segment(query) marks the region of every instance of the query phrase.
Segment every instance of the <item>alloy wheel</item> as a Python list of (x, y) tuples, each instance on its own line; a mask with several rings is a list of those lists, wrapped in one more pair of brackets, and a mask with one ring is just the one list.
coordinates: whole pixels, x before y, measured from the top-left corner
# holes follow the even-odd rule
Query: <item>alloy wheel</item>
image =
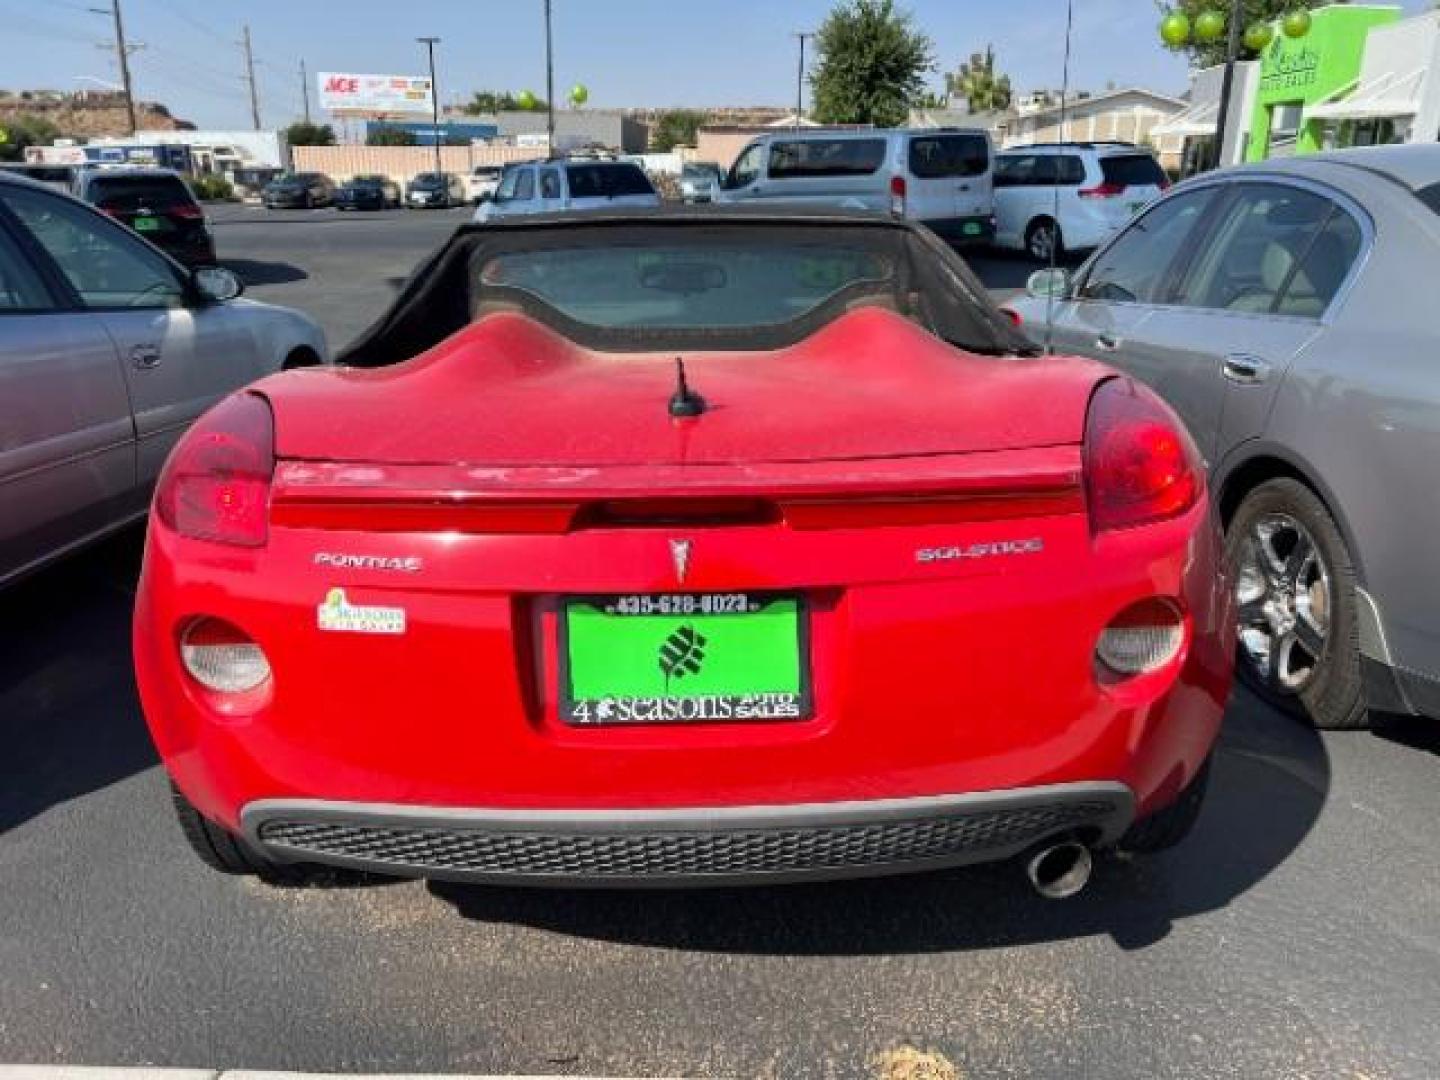
[(1036, 225), (1031, 231), (1029, 242), (1029, 253), (1034, 259), (1048, 263), (1054, 252), (1056, 230), (1053, 225), (1046, 223)]
[(1277, 693), (1295, 695), (1306, 689), (1321, 666), (1330, 632), (1333, 597), (1331, 577), (1313, 537), (1299, 521), (1286, 513), (1273, 513), (1257, 519), (1242, 540), (1235, 581), (1240, 643), (1246, 658), (1262, 681)]

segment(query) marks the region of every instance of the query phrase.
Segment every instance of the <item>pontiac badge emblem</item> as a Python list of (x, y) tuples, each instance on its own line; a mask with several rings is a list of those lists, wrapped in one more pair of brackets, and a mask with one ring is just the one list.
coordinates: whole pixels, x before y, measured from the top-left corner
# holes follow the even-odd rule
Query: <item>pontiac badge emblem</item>
[(669, 544), (677, 580), (680, 584), (685, 581), (689, 567), (692, 544), (691, 540), (678, 540), (672, 539)]

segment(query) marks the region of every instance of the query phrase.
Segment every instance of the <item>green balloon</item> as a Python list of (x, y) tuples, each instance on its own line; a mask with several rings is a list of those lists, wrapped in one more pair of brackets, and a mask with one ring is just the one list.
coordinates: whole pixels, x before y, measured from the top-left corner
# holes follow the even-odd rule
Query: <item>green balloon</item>
[(581, 84), (576, 84), (569, 90), (569, 99), (571, 103), (577, 106), (583, 105), (588, 101), (589, 95), (588, 88)]
[(1197, 41), (1204, 43), (1214, 42), (1220, 38), (1225, 31), (1226, 25), (1225, 18), (1219, 11), (1208, 10), (1201, 13), (1194, 22), (1194, 36)]
[(1160, 35), (1165, 44), (1173, 48), (1179, 48), (1188, 44), (1191, 34), (1191, 24), (1189, 19), (1183, 12), (1176, 10), (1166, 15), (1160, 26)]
[(534, 109), (538, 103), (538, 98), (531, 90), (521, 90), (516, 97), (516, 102), (521, 110), (529, 111)]
[(1273, 32), (1269, 24), (1257, 23), (1247, 28), (1244, 35), (1244, 43), (1246, 48), (1252, 52), (1258, 53), (1264, 51), (1269, 45), (1273, 38)]
[(1285, 35), (1293, 39), (1305, 36), (1312, 27), (1312, 18), (1308, 11), (1300, 10), (1287, 14), (1282, 21), (1282, 28)]

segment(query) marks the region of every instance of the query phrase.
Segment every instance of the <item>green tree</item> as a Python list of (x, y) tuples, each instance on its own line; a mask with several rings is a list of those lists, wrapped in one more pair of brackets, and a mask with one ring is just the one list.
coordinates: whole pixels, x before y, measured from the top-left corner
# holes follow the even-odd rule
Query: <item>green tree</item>
[(289, 125), (284, 132), (286, 140), (290, 146), (327, 146), (334, 145), (336, 141), (335, 133), (331, 125), (322, 125), (301, 121)]
[(5, 132), (4, 142), (0, 142), (0, 160), (11, 161), (20, 161), (24, 159), (24, 151), (27, 146), (49, 145), (63, 133), (57, 126), (45, 118), (34, 116), (14, 115), (0, 118), (0, 130)]
[(657, 120), (650, 134), (649, 146), (656, 152), (668, 152), (678, 146), (695, 146), (699, 129), (705, 122), (707, 118), (705, 113), (692, 110), (676, 110), (663, 113)]
[(925, 93), (924, 75), (935, 67), (931, 38), (915, 28), (910, 13), (896, 10), (894, 0), (844, 0), (830, 12), (817, 34), (818, 63), (810, 79), (814, 97), (814, 117), (822, 123), (872, 124), (884, 127), (900, 125), (906, 118), (911, 105)]
[[(473, 93), (471, 101), (462, 106), (462, 111), (468, 115), (489, 115), (506, 111), (526, 111), (517, 96), (507, 91), (478, 91)], [(537, 98), (534, 105), (529, 111), (545, 111), (548, 107), (544, 100)]]
[[(1241, 31), (1255, 23), (1269, 22), (1295, 11), (1321, 7), (1333, 0), (1243, 0), (1244, 17), (1241, 26)], [(1201, 12), (1214, 11), (1223, 15), (1228, 23), (1232, 6), (1231, 0), (1176, 0), (1170, 4), (1156, 1), (1162, 15), (1171, 11), (1181, 11), (1190, 19), (1192, 26)], [(1222, 34), (1218, 40), (1211, 42), (1194, 42), (1175, 51), (1184, 52), (1201, 68), (1225, 62), (1228, 45), (1228, 34)], [(1257, 54), (1245, 48), (1242, 42), (1241, 55), (1242, 59), (1254, 59)]]
[(366, 142), (368, 146), (413, 146), (417, 144), (417, 138), (413, 132), (392, 125), (378, 124), (368, 130)]
[(1011, 82), (1008, 76), (997, 72), (994, 50), (988, 45), (984, 53), (975, 53), (954, 72), (945, 75), (946, 93), (951, 100), (965, 99), (972, 114), (1004, 110), (1010, 106), (1012, 98)]

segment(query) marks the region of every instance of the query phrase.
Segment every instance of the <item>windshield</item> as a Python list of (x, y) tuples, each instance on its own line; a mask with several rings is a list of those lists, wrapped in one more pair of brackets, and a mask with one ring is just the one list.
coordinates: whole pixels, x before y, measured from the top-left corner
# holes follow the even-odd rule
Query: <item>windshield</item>
[(717, 165), (687, 164), (682, 167), (682, 178), (707, 180), (717, 178), (720, 172)]
[(843, 289), (859, 285), (880, 286), (892, 280), (895, 260), (875, 252), (843, 246), (815, 245), (786, 249), (760, 245), (704, 247), (682, 246), (569, 248), (496, 256), (479, 266), (480, 285), (522, 290), (579, 323), (602, 328), (669, 328), (702, 329), (743, 326), (771, 326), (798, 319)]
[(412, 185), (417, 187), (438, 186), (442, 185), (445, 179), (443, 174), (427, 173), (423, 173), (417, 175), (412, 181)]
[(91, 201), (98, 207), (111, 210), (133, 210), (143, 208), (161, 210), (192, 203), (194, 199), (179, 177), (165, 175), (153, 176), (97, 176), (92, 179), (89, 189)]
[(567, 167), (567, 171), (571, 196), (576, 198), (595, 197), (617, 197), (654, 194), (654, 188), (641, 169), (635, 165), (572, 165)]
[(354, 177), (349, 184), (354, 187), (365, 187), (370, 188), (383, 186), (386, 178), (378, 176), (367, 175)]

